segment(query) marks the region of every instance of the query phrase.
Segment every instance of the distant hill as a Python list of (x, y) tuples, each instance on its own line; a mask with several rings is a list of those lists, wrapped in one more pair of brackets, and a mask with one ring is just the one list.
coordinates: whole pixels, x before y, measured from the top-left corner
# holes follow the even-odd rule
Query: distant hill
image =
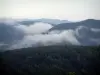
[(73, 33), (81, 44), (82, 45), (96, 45), (100, 44), (100, 20), (88, 19), (83, 21), (71, 23), (65, 23), (59, 24), (55, 26), (48, 30), (50, 31), (47, 32), (62, 31), (60, 32), (64, 31), (71, 30), (73, 31)]
[(85, 26), (91, 28), (100, 28), (100, 20), (88, 19), (83, 21), (71, 23), (65, 23), (59, 24), (50, 29), (49, 31), (56, 30), (60, 30), (73, 29), (77, 28), (79, 26)]
[[(85, 45), (85, 46), (89, 45), (93, 46), (94, 45), (99, 45), (100, 43), (100, 20), (88, 19), (83, 21), (77, 22), (72, 22), (68, 23), (70, 22), (65, 20), (51, 19), (46, 19), (42, 18), (44, 19), (15, 19), (17, 20), (13, 19), (0, 19), (0, 47), (1, 49), (5, 48), (4, 49), (9, 47), (13, 45), (14, 44), (15, 46), (18, 42), (19, 45), (19, 42), (23, 44), (22, 46), (25, 47), (23, 46), (24, 44), (26, 48), (26, 44), (29, 46), (31, 46), (27, 44), (27, 42), (32, 39), (32, 44), (31, 44), (33, 47), (33, 44), (35, 41), (37, 46), (39, 42), (39, 45), (43, 45), (44, 47), (44, 43), (47, 42), (53, 44), (51, 43), (56, 44), (63, 44), (67, 43), (68, 44), (73, 42), (73, 39), (77, 41), (79, 45)], [(43, 22), (43, 26), (42, 24), (35, 24), (35, 25), (33, 24), (37, 22)], [(26, 40), (23, 42), (27, 41), (25, 44), (21, 42), (25, 39)], [(46, 24), (44, 26), (44, 23), (49, 23), (48, 25)], [(51, 27), (48, 29), (49, 24)], [(45, 32), (44, 29), (46, 28), (47, 28)], [(30, 25), (28, 26), (25, 25)], [(54, 30), (59, 30), (57, 31)], [(52, 34), (53, 31), (53, 36)], [(36, 40), (37, 38), (37, 42)], [(23, 25), (20, 25), (21, 24)], [(51, 24), (53, 25), (50, 25)], [(53, 38), (55, 39), (52, 39)]]
[(35, 21), (47, 23), (55, 25), (63, 23), (69, 23), (69, 21), (68, 20), (64, 20), (54, 19), (49, 19), (41, 18), (43, 19), (39, 19), (35, 20)]
[(49, 19), (44, 18), (40, 19), (28, 19), (18, 22), (25, 25), (28, 25), (33, 24), (37, 22), (41, 22), (50, 24), (55, 25), (63, 23), (69, 23), (69, 21), (65, 20), (53, 19)]
[(47, 24), (57, 25), (63, 23), (69, 23), (69, 21), (68, 20), (64, 20), (54, 19), (43, 18), (39, 19), (34, 19), (30, 18), (26, 19), (28, 18), (24, 19), (18, 19), (4, 18), (0, 18), (0, 22), (5, 22), (10, 23), (8, 22), (12, 23), (16, 23), (26, 25), (30, 25), (35, 23), (38, 22), (49, 23)]

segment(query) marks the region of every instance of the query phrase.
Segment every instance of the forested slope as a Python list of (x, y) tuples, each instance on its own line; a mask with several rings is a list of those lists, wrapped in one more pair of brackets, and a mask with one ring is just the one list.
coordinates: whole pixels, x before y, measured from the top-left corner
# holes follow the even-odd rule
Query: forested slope
[(8, 75), (100, 75), (100, 46), (96, 46), (92, 47), (88, 46), (45, 46), (47, 47), (30, 48), (25, 48), (21, 49), (2, 52), (0, 54), (0, 61), (1, 61), (0, 65), (0, 69), (2, 73), (3, 74)]

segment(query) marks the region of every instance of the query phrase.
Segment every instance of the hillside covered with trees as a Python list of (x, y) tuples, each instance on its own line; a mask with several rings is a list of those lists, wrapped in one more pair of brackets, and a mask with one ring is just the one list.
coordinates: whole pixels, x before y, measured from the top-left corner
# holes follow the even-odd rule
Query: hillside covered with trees
[(0, 73), (7, 75), (100, 75), (100, 46), (44, 46), (46, 47), (29, 48), (18, 49), (14, 50), (10, 50), (3, 52), (0, 53), (0, 68), (1, 72)]

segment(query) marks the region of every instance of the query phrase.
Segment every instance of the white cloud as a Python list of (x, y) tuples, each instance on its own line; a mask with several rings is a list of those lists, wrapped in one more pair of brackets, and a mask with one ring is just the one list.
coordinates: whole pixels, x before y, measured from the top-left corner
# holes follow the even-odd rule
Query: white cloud
[[(99, 30), (98, 29), (90, 28), (89, 28), (85, 26), (79, 26), (74, 29), (60, 30), (56, 30), (48, 32), (49, 29), (52, 28), (52, 25), (45, 23), (36, 23), (32, 25), (19, 25), (21, 24), (16, 25), (16, 23), (14, 24), (11, 22), (8, 23), (3, 25), (0, 25), (1, 27), (0, 26), (2, 32), (0, 33), (1, 36), (0, 41), (3, 42), (5, 43), (3, 44), (8, 44), (10, 47), (10, 49), (22, 48), (26, 47), (30, 47), (34, 46), (32, 47), (41, 46), (56, 45), (60, 44), (63, 45), (61, 44), (74, 45), (89, 45), (93, 44), (95, 45), (100, 44), (99, 41), (100, 43), (100, 38), (99, 40), (100, 36), (97, 34), (99, 34)], [(3, 32), (7, 35), (1, 35), (4, 33), (1, 33)], [(47, 32), (44, 34), (42, 33)], [(2, 43), (1, 46), (3, 45)], [(8, 31), (6, 31), (7, 29)], [(9, 33), (7, 32), (9, 31)], [(3, 28), (5, 29), (2, 29)]]
[(91, 28), (92, 31), (96, 32), (100, 32), (100, 28)]
[(27, 34), (38, 34), (48, 31), (51, 27), (52, 29), (52, 25), (45, 23), (37, 22), (39, 23), (36, 23), (32, 25), (26, 26), (28, 25), (21, 25), (15, 26), (20, 29), (21, 29)]
[(29, 47), (34, 46), (32, 47), (37, 46), (43, 46), (54, 45), (61, 44), (74, 45), (80, 45), (79, 41), (77, 39), (74, 34), (74, 31), (72, 30), (67, 30), (65, 31), (64, 31), (58, 34), (57, 33), (53, 34), (55, 33), (51, 34), (42, 34), (28, 35), (24, 36), (23, 40), (22, 40), (16, 44), (12, 45), (11, 49), (12, 48), (18, 48)]
[(84, 26), (78, 26), (75, 30), (75, 32), (79, 39), (80, 38), (86, 38), (89, 34), (91, 31), (91, 29), (83, 25)]

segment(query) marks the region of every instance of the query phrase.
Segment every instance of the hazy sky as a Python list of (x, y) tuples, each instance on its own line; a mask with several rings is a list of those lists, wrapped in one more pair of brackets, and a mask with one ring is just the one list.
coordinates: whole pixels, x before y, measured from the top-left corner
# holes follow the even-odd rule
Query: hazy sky
[(17, 18), (54, 18), (61, 19), (74, 20), (72, 21), (87, 19), (87, 18), (100, 19), (100, 0), (0, 0), (0, 18), (4, 17)]

